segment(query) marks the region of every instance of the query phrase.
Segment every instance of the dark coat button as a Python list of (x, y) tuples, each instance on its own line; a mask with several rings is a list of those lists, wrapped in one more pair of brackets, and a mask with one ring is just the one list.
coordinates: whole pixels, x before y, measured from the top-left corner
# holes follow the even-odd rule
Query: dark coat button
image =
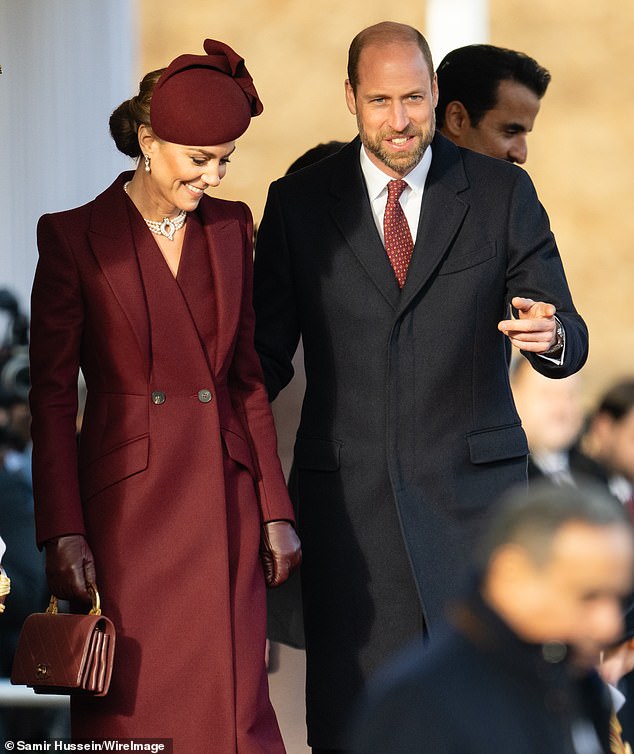
[(209, 403), (212, 399), (212, 394), (210, 390), (206, 389), (201, 389), (198, 393), (198, 398), (201, 403)]
[(164, 403), (166, 399), (165, 393), (161, 391), (153, 391), (151, 395), (151, 400), (155, 405), (159, 405)]

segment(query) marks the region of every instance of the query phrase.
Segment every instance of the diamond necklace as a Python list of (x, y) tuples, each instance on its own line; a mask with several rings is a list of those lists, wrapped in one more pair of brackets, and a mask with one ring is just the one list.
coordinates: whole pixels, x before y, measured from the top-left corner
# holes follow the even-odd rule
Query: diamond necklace
[[(143, 218), (150, 231), (156, 235), (167, 237), (168, 240), (173, 241), (175, 232), (182, 228), (186, 220), (187, 214), (185, 210), (181, 210), (177, 216), (173, 218), (165, 217), (160, 221), (147, 220)], [(128, 186), (129, 182), (124, 183), (124, 192), (128, 193)]]

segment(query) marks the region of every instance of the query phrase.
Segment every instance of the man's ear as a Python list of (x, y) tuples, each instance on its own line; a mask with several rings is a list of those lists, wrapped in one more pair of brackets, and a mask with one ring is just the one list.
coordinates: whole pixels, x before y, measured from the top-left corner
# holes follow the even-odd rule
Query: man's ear
[(471, 128), (471, 122), (467, 110), (460, 101), (454, 100), (446, 105), (443, 129), (450, 137), (458, 138), (465, 133), (467, 129)]
[(435, 72), (432, 80), (432, 102), (435, 110), (437, 106), (439, 97), (438, 80)]
[(356, 103), (356, 98), (351, 84), (348, 78), (345, 81), (345, 93), (347, 106), (351, 114), (355, 115), (357, 114)]

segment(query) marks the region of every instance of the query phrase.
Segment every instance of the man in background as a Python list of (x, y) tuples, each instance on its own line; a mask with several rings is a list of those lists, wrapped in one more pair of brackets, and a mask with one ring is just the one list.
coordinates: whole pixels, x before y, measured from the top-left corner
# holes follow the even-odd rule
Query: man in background
[(610, 751), (609, 726), (612, 707), (607, 689), (595, 671), (600, 653), (623, 635), (622, 602), (631, 590), (634, 565), (634, 537), (623, 507), (599, 487), (554, 486), (544, 481), (528, 490), (512, 491), (501, 501), (476, 551), (473, 587), (448, 610), (451, 631), (447, 637), (425, 648), (417, 646), (384, 671), (376, 683), (359, 725), (355, 754), (484, 754), (504, 752), (519, 754), (604, 754)]
[(526, 433), (529, 447), (528, 468), (529, 482), (546, 477), (556, 483), (574, 483), (573, 477), (577, 471), (578, 453), (574, 447), (583, 426), (582, 380), (580, 372), (558, 380), (548, 379), (531, 368), (529, 363), (518, 355), (511, 365), (511, 385), (516, 407), (522, 420), (522, 425)]
[(520, 52), (485, 44), (475, 44), (456, 49), (446, 55), (437, 68), (439, 96), (436, 112), (437, 127), (442, 134), (460, 146), (521, 165), (527, 161), (527, 136), (532, 130), (543, 97), (551, 79), (550, 73), (530, 57)]
[(634, 378), (625, 378), (610, 386), (599, 399), (597, 406), (589, 418), (587, 427), (580, 440), (579, 449), (587, 461), (587, 469), (580, 464), (582, 471), (604, 479), (613, 495), (628, 508), (634, 523)]

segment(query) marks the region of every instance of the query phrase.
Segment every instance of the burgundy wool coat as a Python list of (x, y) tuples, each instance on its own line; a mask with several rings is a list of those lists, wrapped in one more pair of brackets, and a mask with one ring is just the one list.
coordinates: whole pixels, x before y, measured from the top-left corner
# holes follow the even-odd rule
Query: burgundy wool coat
[[(275, 431), (253, 342), (251, 214), (244, 204), (203, 197), (197, 211), (189, 215), (178, 277), (174, 279), (152, 235), (122, 188), (132, 174), (123, 174), (101, 195), (81, 208), (44, 216), (38, 226), (39, 259), (33, 288), (31, 346), (33, 469), (38, 543), (68, 533), (85, 533), (94, 555), (103, 612), (115, 622), (118, 635), (111, 691), (105, 698), (72, 700), (72, 736), (172, 738), (176, 754), (280, 754), (284, 749), (269, 700), (264, 662), (265, 584), (258, 551), (262, 521), (294, 518), (276, 451)], [(80, 367), (88, 389), (79, 449), (76, 442), (77, 380)]]

